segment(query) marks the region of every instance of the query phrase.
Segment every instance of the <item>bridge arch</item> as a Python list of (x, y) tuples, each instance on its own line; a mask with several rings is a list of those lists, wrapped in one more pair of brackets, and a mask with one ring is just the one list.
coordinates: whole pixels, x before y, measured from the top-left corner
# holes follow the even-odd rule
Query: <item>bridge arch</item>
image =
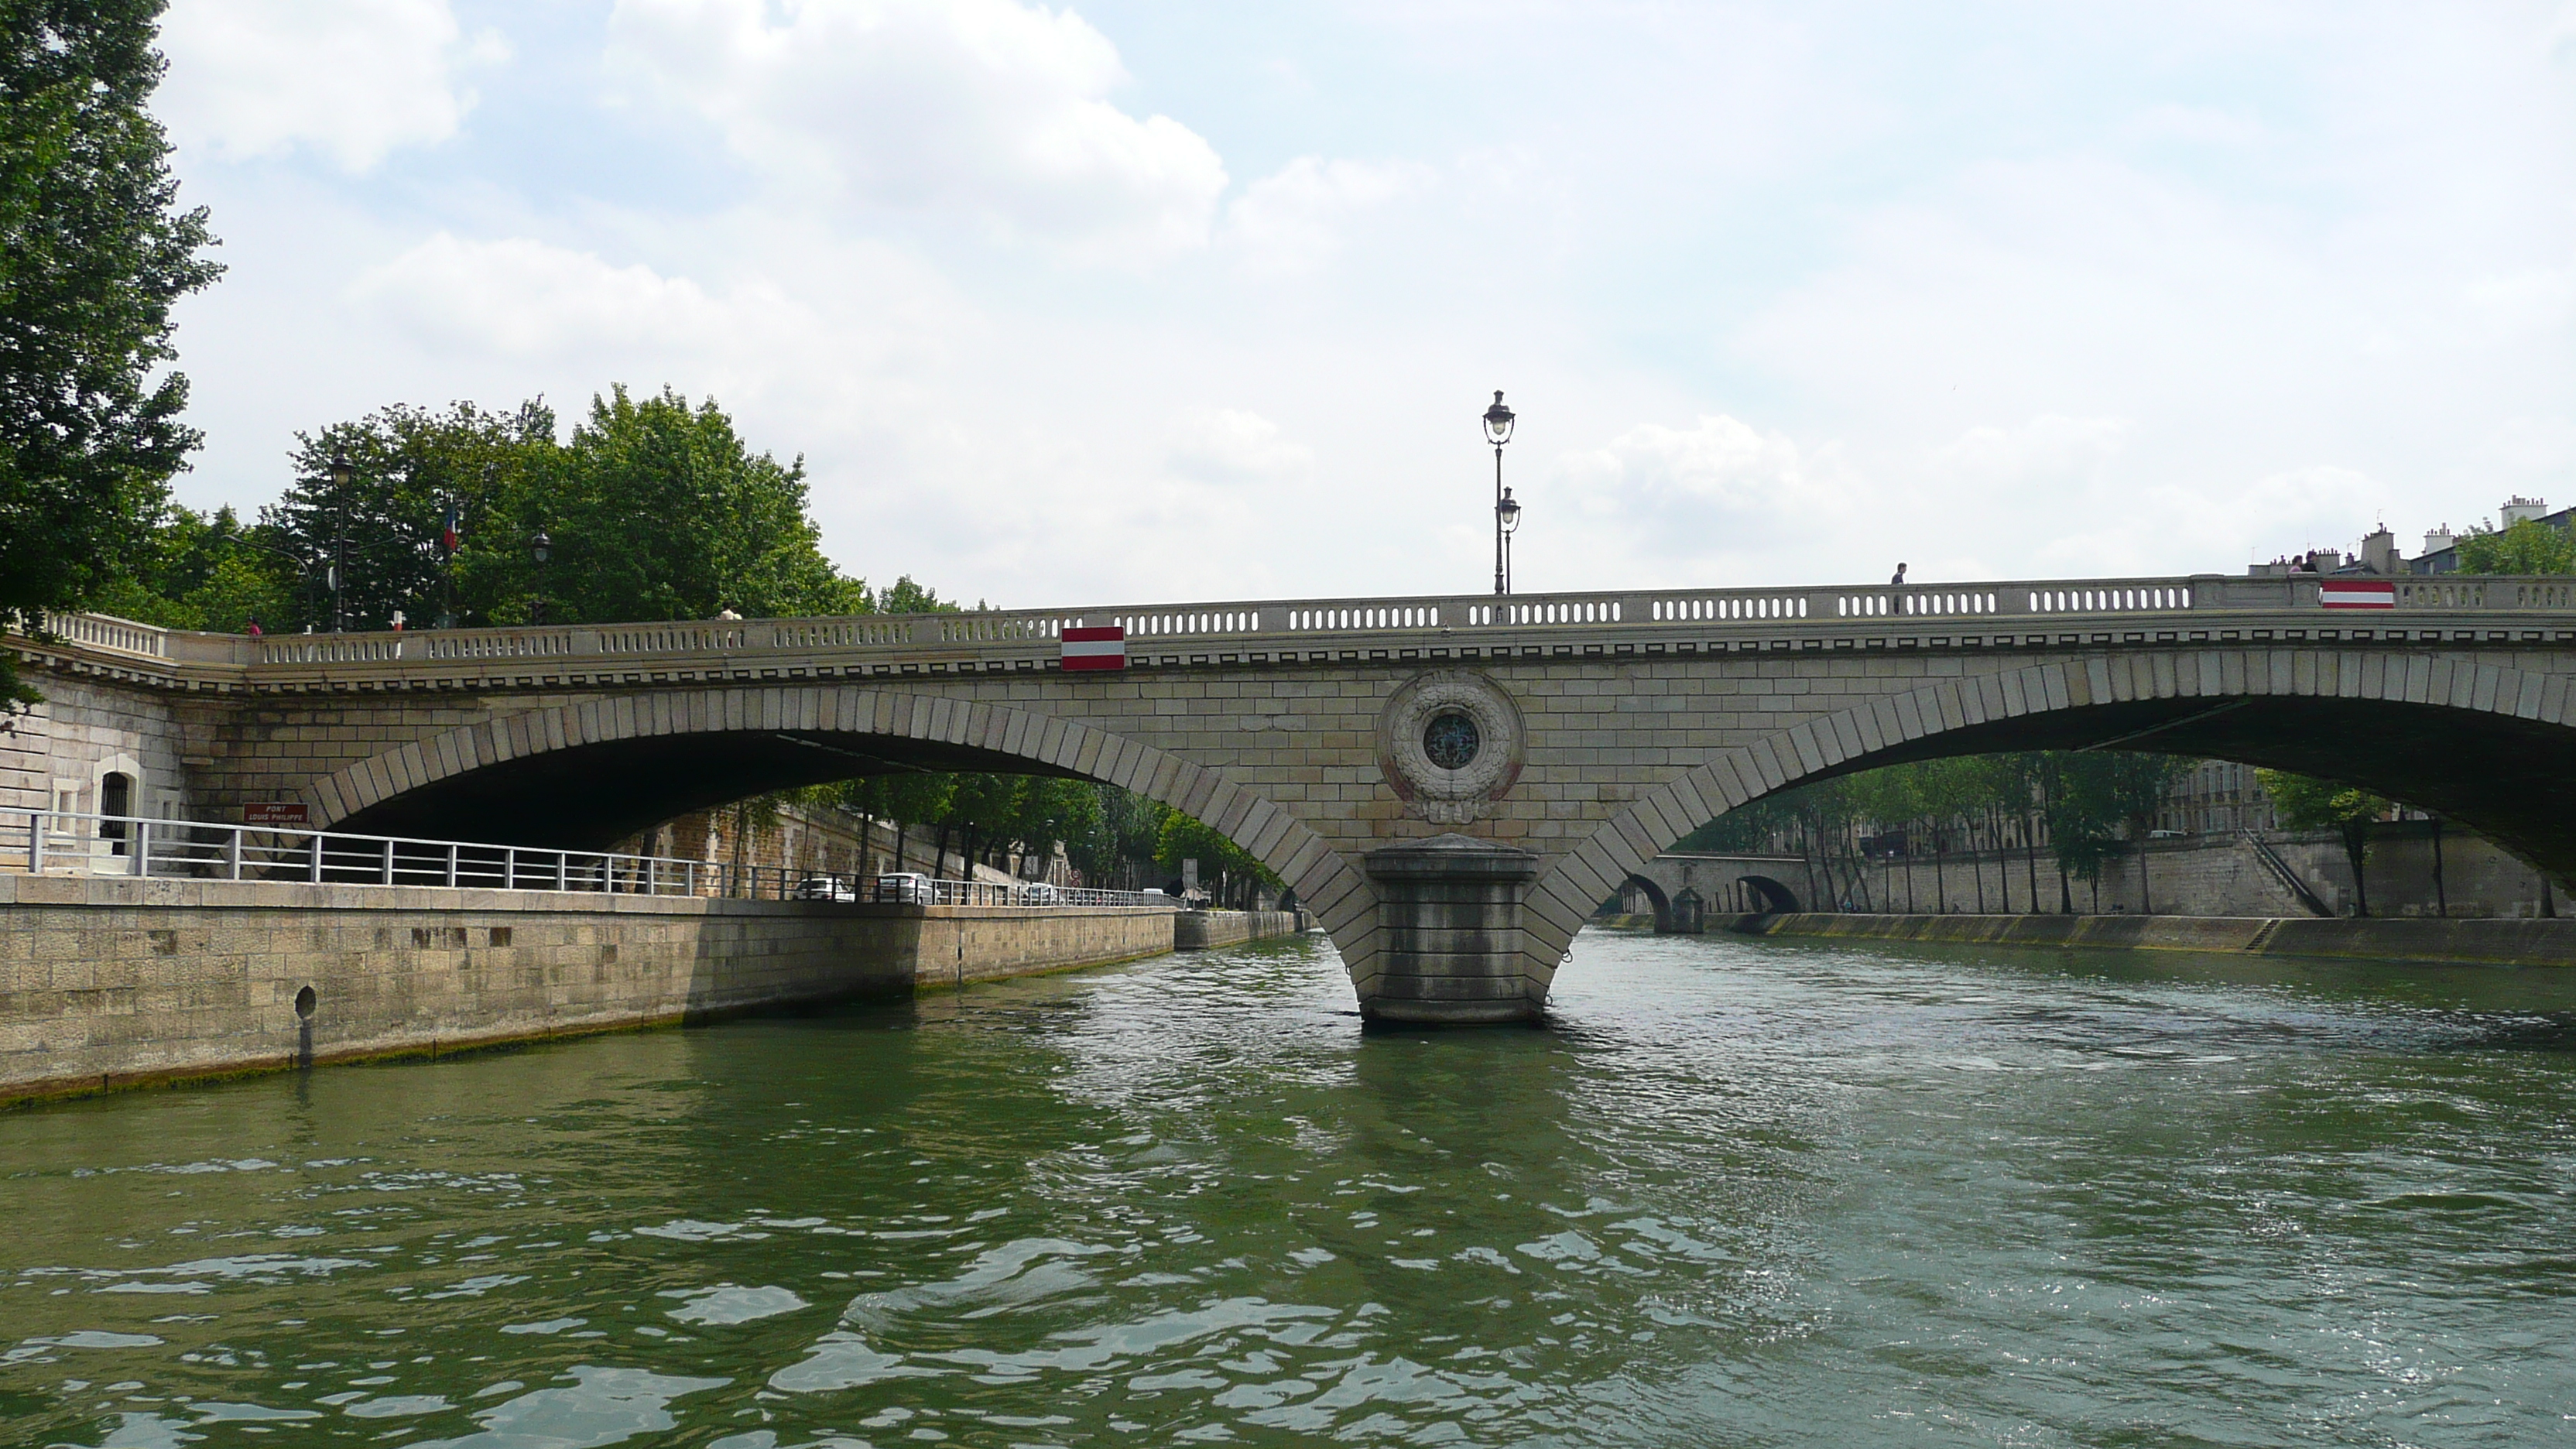
[(1622, 883), (1622, 892), (1631, 887), (1641, 890), (1651, 905), (1655, 931), (1659, 934), (1669, 934), (1673, 929), (1672, 902), (1660, 885), (1643, 874), (1631, 872)]
[(1801, 910), (1800, 902), (1792, 889), (1773, 877), (1757, 874), (1746, 874), (1738, 877), (1738, 883), (1750, 887), (1762, 904), (1762, 914), (1795, 913)]
[(2463, 821), (2564, 884), (2576, 869), (2576, 695), (2565, 677), (2426, 653), (2311, 652), (2255, 649), (2107, 654), (1929, 682), (1726, 749), (1641, 796), (1554, 862), (1535, 884), (1524, 914), (1536, 939), (1524, 957), (1524, 977), (1538, 996), (1589, 908), (1674, 841), (1731, 809), (1806, 782), (1897, 763), (2010, 750), (2112, 748), (2219, 758), (2342, 780)]
[(821, 685), (649, 692), (535, 708), (445, 730), (387, 750), (315, 781), (303, 794), (317, 827), (357, 832), (595, 849), (673, 816), (779, 788), (910, 769), (994, 770), (1107, 782), (1183, 811), (1233, 841), (1279, 876), (1337, 940), (1365, 940), (1373, 923), (1374, 897), (1322, 838), (1273, 802), (1216, 771), (1095, 725), (1004, 705), (867, 687)]

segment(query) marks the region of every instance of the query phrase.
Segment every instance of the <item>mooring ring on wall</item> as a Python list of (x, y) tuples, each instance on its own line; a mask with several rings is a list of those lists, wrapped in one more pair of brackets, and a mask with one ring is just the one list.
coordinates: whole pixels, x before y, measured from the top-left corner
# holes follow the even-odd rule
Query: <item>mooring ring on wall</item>
[(1526, 736), (1521, 714), (1509, 694), (1487, 676), (1468, 670), (1434, 670), (1417, 676), (1393, 692), (1378, 719), (1379, 765), (1383, 775), (1412, 815), (1440, 825), (1464, 825), (1480, 817), (1513, 786), (1523, 766)]

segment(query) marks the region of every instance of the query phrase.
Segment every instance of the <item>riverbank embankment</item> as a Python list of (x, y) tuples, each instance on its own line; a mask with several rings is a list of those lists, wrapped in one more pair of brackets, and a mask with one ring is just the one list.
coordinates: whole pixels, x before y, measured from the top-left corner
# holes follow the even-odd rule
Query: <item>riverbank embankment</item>
[(1200, 950), (1245, 943), (1251, 940), (1300, 934), (1308, 928), (1308, 919), (1303, 911), (1246, 911), (1208, 910), (1180, 912), (1174, 919), (1174, 950)]
[(1728, 918), (1711, 926), (1744, 934), (1976, 945), (2047, 946), (2456, 962), (2474, 964), (2546, 966), (2576, 965), (2576, 919), (2284, 918), (2116, 915), (1975, 915), (1786, 913)]
[(1182, 919), (1201, 915), (1191, 946), (1289, 934), (1303, 927), (1295, 913), (1182, 912), (1138, 907), (952, 907), (91, 877), (0, 876), (0, 1102), (165, 1081), (675, 1023), (1135, 960), (1184, 948)]

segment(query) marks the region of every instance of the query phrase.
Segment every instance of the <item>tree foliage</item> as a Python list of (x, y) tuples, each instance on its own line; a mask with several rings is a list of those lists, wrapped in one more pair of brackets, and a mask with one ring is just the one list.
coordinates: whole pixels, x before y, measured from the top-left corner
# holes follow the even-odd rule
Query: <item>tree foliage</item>
[(292, 568), (280, 569), (266, 553), (275, 546), (261, 530), (245, 528), (228, 507), (204, 515), (175, 505), (164, 509), (157, 527), (87, 602), (96, 611), (175, 629), (241, 632), (255, 619), (272, 627), (296, 614), (296, 602), (291, 591)]
[[(713, 399), (694, 403), (668, 390), (641, 400), (614, 386), (559, 443), (556, 414), (539, 399), (499, 412), (462, 401), (437, 410), (396, 405), (296, 436), (290, 485), (254, 528), (166, 509), (149, 535), (130, 542), (99, 601), (130, 617), (181, 627), (239, 630), (254, 614), (270, 632), (334, 626), (332, 579), (340, 584), (337, 618), (349, 630), (387, 629), (398, 611), (409, 626), (603, 622), (713, 617), (728, 609), (749, 617), (955, 610), (908, 575), (874, 596), (862, 580), (841, 576), (821, 552), (800, 467), (751, 450)], [(227, 576), (214, 594), (191, 599), (217, 571)], [(458, 548), (444, 547), (449, 519), (457, 523)], [(194, 560), (174, 570), (167, 555)]]
[(2341, 841), (2355, 880), (2356, 915), (2369, 915), (2365, 873), (2371, 824), (2391, 816), (2395, 802), (2361, 789), (2290, 772), (2258, 769), (2255, 777), (2273, 803), (2277, 819), (2288, 829), (2334, 831)]
[(1254, 886), (1282, 887), (1277, 877), (1241, 847), (1194, 817), (1175, 811), (1168, 811), (1158, 833), (1155, 861), (1177, 877), (1186, 859), (1199, 861), (1199, 883), (1221, 902), (1248, 907)]
[(2191, 767), (2191, 761), (2169, 756), (2113, 751), (2046, 752), (2037, 774), (2051, 846), (2060, 865), (2076, 878), (2098, 882), (2105, 863), (2143, 845), (2148, 826), (2168, 786)]
[(2469, 574), (2539, 575), (2576, 573), (2576, 532), (2524, 518), (2501, 529), (2473, 528), (2455, 543), (2460, 572)]
[(1789, 848), (1807, 858), (1823, 894), (1836, 900), (1868, 897), (1861, 837), (1902, 845), (1873, 844), (1872, 849), (1935, 857), (1973, 845), (1981, 831), (1988, 842), (2003, 839), (2006, 824), (2018, 824), (2022, 840), (2034, 840), (2042, 827), (2062, 873), (2095, 882), (2107, 864), (2137, 848), (2166, 789), (2191, 763), (2177, 758), (2109, 751), (2012, 753), (1907, 763), (1809, 783), (1751, 802), (1686, 835), (1676, 849), (1726, 853)]
[[(199, 252), (213, 244), (203, 209), (180, 210), (163, 132), (145, 107), (164, 67), (151, 45), (161, 0), (6, 0), (0, 36), (0, 623), (30, 626), (40, 612), (85, 606), (143, 544), (197, 435), (180, 421), (188, 383), (172, 369), (170, 307), (220, 274)], [(29, 701), (7, 655), (0, 653), (0, 702)]]

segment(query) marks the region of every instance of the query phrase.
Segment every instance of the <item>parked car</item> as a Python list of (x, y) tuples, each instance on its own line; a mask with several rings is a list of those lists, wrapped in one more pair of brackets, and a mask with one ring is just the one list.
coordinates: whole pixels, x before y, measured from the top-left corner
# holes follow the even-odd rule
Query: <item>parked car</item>
[(1062, 894), (1054, 884), (1044, 882), (1026, 883), (1022, 888), (1022, 902), (1031, 905), (1051, 906), (1062, 903)]
[(929, 905), (935, 903), (936, 891), (932, 877), (921, 873), (905, 872), (881, 874), (875, 879), (875, 897), (878, 902)]
[(794, 897), (799, 900), (853, 903), (859, 899), (856, 882), (841, 877), (833, 876), (813, 876), (799, 881), (794, 888)]

